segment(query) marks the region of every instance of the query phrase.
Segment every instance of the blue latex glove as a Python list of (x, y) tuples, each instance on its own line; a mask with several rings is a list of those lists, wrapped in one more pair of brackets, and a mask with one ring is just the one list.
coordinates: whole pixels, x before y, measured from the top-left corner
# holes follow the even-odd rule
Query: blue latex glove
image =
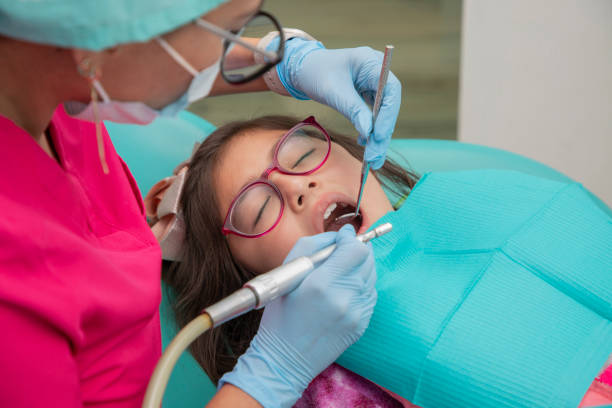
[[(384, 163), (388, 146), (394, 129), (401, 102), (401, 85), (397, 77), (390, 72), (384, 89), (381, 107), (372, 134), (372, 112), (365, 101), (372, 105), (377, 88), (384, 54), (367, 47), (347, 49), (328, 50), (319, 42), (305, 40), (301, 38), (292, 38), (286, 42), (284, 58), (276, 67), (280, 80), (289, 93), (297, 99), (311, 99), (329, 106), (340, 112), (351, 121), (359, 133), (359, 144), (364, 145), (368, 135), (371, 135), (366, 146), (364, 159), (371, 163), (372, 169), (379, 169)], [(273, 50), (277, 43), (273, 42), (267, 47)]]
[(219, 387), (228, 382), (245, 391), (265, 407), (290, 407), (297, 401), (312, 379), (333, 362), (363, 334), (369, 323), (377, 297), (375, 287), (376, 277), (372, 247), (356, 240), (352, 226), (347, 225), (338, 232), (330, 232), (300, 239), (285, 260), (287, 262), (299, 256), (309, 255), (335, 242), (338, 247), (327, 260), (309, 274), (295, 291), (268, 304), (265, 309), (258, 331), (246, 353), (241, 356), (232, 372), (226, 374), (219, 380)]

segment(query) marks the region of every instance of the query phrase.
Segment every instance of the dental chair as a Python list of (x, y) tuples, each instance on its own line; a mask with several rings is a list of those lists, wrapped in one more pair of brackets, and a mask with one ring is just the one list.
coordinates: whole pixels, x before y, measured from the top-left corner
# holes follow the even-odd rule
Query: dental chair
[[(144, 196), (157, 181), (172, 174), (173, 169), (181, 162), (190, 156), (194, 143), (200, 141), (216, 128), (212, 124), (189, 112), (183, 111), (175, 118), (159, 118), (149, 126), (122, 125), (109, 122), (105, 124), (116, 149), (119, 154), (128, 165), (141, 191)], [(487, 168), (518, 170), (533, 175), (563, 182), (571, 181), (568, 177), (547, 166), (522, 156), (498, 149), (452, 141), (413, 139), (398, 139), (392, 141), (389, 155), (410, 169), (422, 174), (429, 171), (460, 170)], [(185, 407), (202, 408), (215, 393), (215, 387), (189, 353), (184, 353), (174, 369), (164, 396), (163, 404), (164, 408)], [(165, 348), (178, 331), (174, 322), (172, 310), (168, 300), (169, 296), (168, 288), (162, 283), (162, 299), (160, 310), (163, 348)], [(596, 197), (592, 195), (593, 200), (606, 212), (612, 215), (612, 211)]]

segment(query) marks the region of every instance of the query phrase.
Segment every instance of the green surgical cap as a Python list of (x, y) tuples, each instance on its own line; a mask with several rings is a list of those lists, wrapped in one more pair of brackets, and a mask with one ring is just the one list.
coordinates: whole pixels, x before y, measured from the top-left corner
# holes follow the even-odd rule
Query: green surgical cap
[(94, 50), (99, 50), (123, 43), (146, 41), (158, 35), (168, 32), (201, 16), (215, 8), (226, 0), (0, 0), (0, 34), (21, 40), (70, 48), (80, 48)]

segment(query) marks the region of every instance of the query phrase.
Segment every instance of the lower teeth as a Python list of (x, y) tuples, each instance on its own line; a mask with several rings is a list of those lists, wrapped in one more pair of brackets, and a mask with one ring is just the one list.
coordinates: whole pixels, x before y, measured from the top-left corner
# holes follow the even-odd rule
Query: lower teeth
[(337, 231), (343, 226), (347, 224), (352, 224), (356, 232), (361, 227), (362, 221), (362, 217), (359, 213), (356, 217), (353, 213), (349, 213), (338, 217), (328, 226), (327, 231)]
[(357, 215), (355, 213), (351, 212), (350, 213), (344, 214), (338, 217), (337, 217), (335, 221), (337, 221), (343, 218), (352, 217), (357, 217)]

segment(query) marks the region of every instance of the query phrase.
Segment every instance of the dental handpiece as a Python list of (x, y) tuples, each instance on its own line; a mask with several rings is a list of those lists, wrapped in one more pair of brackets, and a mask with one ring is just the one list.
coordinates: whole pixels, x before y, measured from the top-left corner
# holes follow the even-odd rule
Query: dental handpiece
[[(336, 248), (336, 244), (332, 244), (310, 256), (303, 256), (260, 275), (245, 283), (243, 287), (227, 297), (203, 310), (211, 318), (214, 328), (253, 309), (259, 309), (275, 299), (291, 292), (298, 287), (303, 280), (315, 266), (328, 258)], [(389, 232), (392, 228), (391, 223), (385, 223), (368, 232), (357, 235), (357, 239), (365, 243)]]

